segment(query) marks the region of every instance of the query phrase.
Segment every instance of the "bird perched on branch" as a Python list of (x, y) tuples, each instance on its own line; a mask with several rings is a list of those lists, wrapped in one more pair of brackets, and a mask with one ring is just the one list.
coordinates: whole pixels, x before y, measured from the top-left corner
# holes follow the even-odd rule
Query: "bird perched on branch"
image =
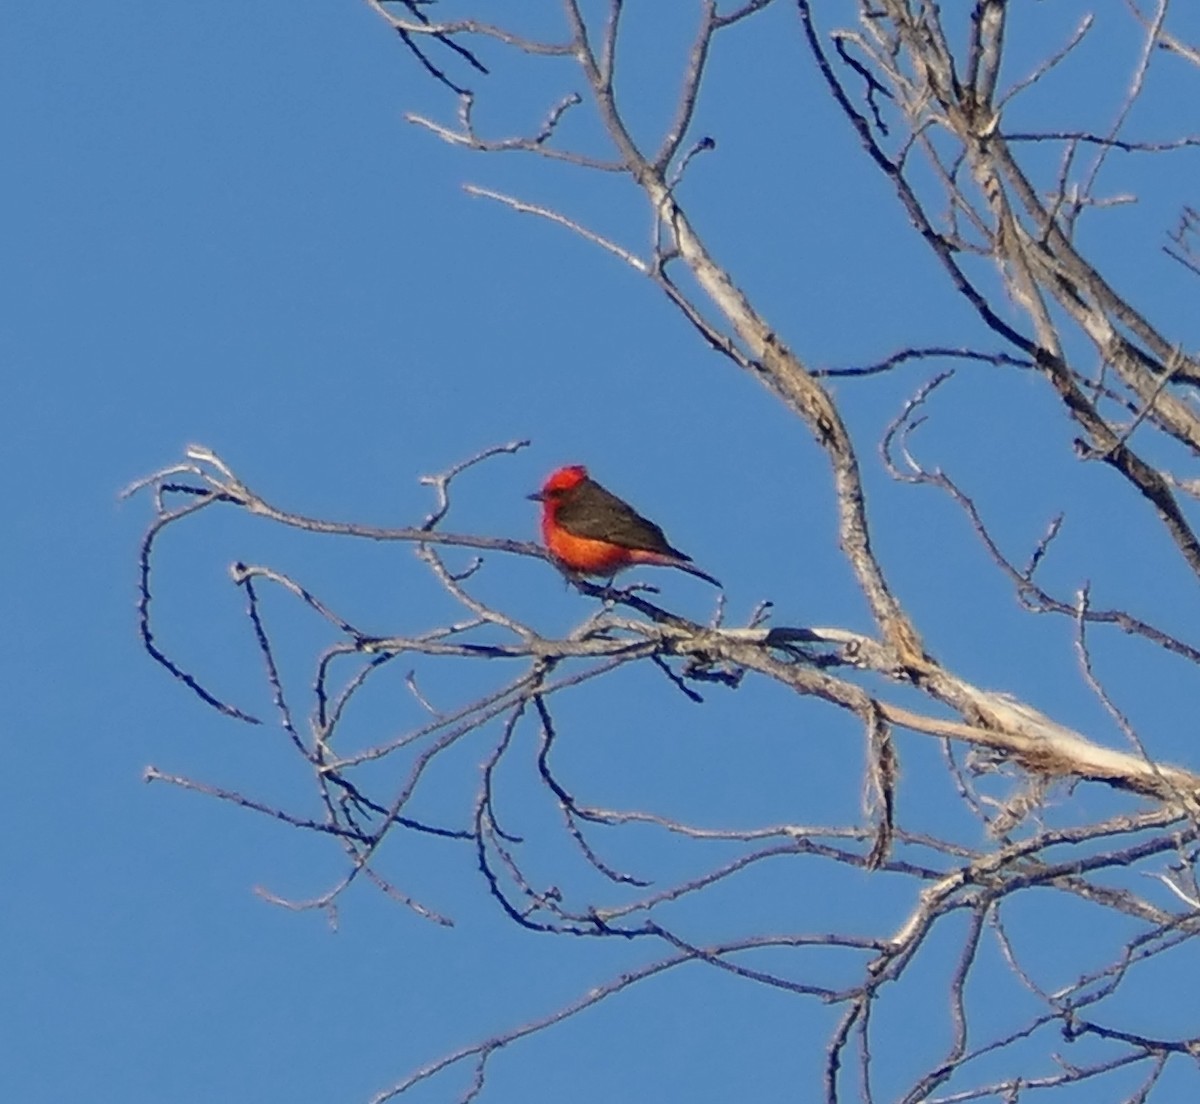
[(688, 556), (671, 545), (660, 527), (639, 514), (632, 507), (591, 479), (584, 465), (561, 467), (550, 475), (539, 492), (527, 497), (542, 504), (541, 530), (547, 551), (566, 569), (582, 575), (610, 576), (637, 563), (674, 567), (721, 587), (717, 579), (696, 567)]

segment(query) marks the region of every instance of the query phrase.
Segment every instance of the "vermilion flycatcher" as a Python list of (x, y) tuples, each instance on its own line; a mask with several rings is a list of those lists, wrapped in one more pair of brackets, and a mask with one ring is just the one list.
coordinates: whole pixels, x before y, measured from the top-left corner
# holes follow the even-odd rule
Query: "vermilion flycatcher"
[(545, 545), (553, 557), (565, 568), (582, 575), (609, 576), (636, 563), (674, 567), (721, 587), (720, 581), (693, 565), (691, 558), (671, 545), (660, 527), (637, 513), (632, 507), (591, 479), (584, 465), (574, 465), (558, 469), (548, 477), (539, 493), (527, 497), (543, 504), (541, 528)]

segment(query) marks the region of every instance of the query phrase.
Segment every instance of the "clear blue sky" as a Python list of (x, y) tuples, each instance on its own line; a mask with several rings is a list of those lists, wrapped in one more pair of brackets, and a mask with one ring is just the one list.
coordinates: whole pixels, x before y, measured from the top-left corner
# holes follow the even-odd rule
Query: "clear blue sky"
[[(869, 626), (837, 550), (827, 469), (804, 428), (760, 388), (710, 352), (633, 271), (566, 232), (463, 194), (470, 181), (559, 207), (638, 250), (650, 223), (628, 185), (521, 158), (466, 156), (402, 121), (406, 109), (453, 121), (453, 106), (362, 2), (282, 7), (219, 0), (208, 4), (13, 5), (0, 48), (7, 290), (0, 330), (0, 449), (6, 489), (2, 675), (9, 826), (2, 838), (0, 1100), (58, 1102), (360, 1101), (454, 1046), (546, 1013), (650, 953), (631, 946), (539, 938), (512, 926), (483, 892), (468, 847), (398, 845), (386, 869), (404, 888), (457, 923), (436, 928), (361, 886), (344, 899), (336, 934), (320, 915), (273, 908), (253, 888), (304, 898), (324, 891), (341, 869), (334, 845), (140, 777), (146, 764), (283, 801), (307, 792), (278, 730), (238, 726), (207, 710), (144, 655), (136, 633), (136, 549), (149, 504), (116, 501), (121, 487), (203, 442), (277, 504), (309, 514), (394, 526), (418, 521), (428, 499), (415, 480), (492, 444), (529, 437), (533, 446), (464, 480), (453, 529), (530, 539), (535, 510), (523, 497), (558, 463), (584, 462), (727, 584), (733, 621), (771, 598), (778, 623)], [(758, 29), (732, 36), (715, 65), (698, 128), (719, 142), (689, 173), (687, 199), (710, 243), (785, 337), (812, 364), (864, 363), (910, 344), (984, 343), (811, 73), (791, 5), (778, 5)], [(698, 708), (646, 671), (562, 701), (562, 769), (589, 801), (719, 824), (855, 822), (862, 755), (860, 734), (843, 719), (773, 688), (712, 689)], [(491, 1098), (790, 1101), (816, 1070), (831, 1011), (690, 967), (494, 1059)], [(1127, 524), (1110, 472), (1071, 461), (1071, 431), (1036, 378), (966, 369), (918, 448), (963, 480), (1021, 560), (1057, 509), (1073, 511), (1051, 579), (1068, 591), (1090, 577), (1103, 604), (1128, 604), (1182, 633), (1197, 622), (1195, 590), (1156, 530)], [(835, 387), (861, 444), (884, 562), (936, 651), (964, 676), (1013, 693), (1105, 742), (1120, 741), (1079, 679), (1067, 624), (1031, 623), (970, 542), (960, 516), (933, 492), (892, 486), (874, 458), (878, 434), (921, 379), (918, 373)], [(428, 627), (446, 608), (406, 547), (357, 549), (216, 518), (164, 547), (163, 641), (248, 710), (271, 707), (227, 566), (238, 558), (288, 569), (378, 633)], [(798, 866), (752, 876), (679, 924), (712, 934), (902, 915), (911, 898), (848, 874)], [(1120, 159), (1111, 189), (1143, 188), (1162, 203), (1111, 213), (1089, 245), (1100, 256), (1140, 251), (1123, 287), (1183, 341), (1196, 341), (1195, 282), (1156, 252), (1173, 214), (1162, 180)], [(1195, 764), (1192, 734), (1178, 731), (1180, 686), (1195, 674), (1121, 641), (1099, 646), (1106, 676), (1163, 757)], [(1054, 99), (1067, 124), (1103, 126), (1120, 101), (1106, 74), (1128, 72), (1137, 42), (1104, 27)], [(568, 628), (589, 610), (544, 564), (490, 561), (480, 592), (546, 627)], [(682, 60), (692, 17), (677, 31), (653, 22), (635, 30), (627, 79), (646, 80), (645, 133), (670, 116), (666, 67)], [(958, 816), (929, 741), (903, 738), (906, 809), (916, 826)], [(502, 68), (494, 82), (515, 99), (479, 104), (479, 122), (502, 131), (541, 117), (563, 87)], [(1148, 138), (1174, 135), (1186, 75), (1166, 64), (1139, 120)], [(467, 816), (487, 740), (464, 749), (439, 785), (440, 811)], [(310, 620), (277, 604), (299, 703), (321, 638)], [(532, 778), (513, 778), (511, 818), (525, 832), (557, 830)], [(662, 599), (699, 618), (711, 608), (703, 582), (667, 575)], [(1048, 43), (1061, 43), (1083, 7), (1036, 5)], [(401, 728), (399, 692), (362, 720), (362, 739)], [(898, 1078), (921, 1022), (910, 1016), (891, 1037)], [(435, 668), (427, 684), (453, 702), (459, 674)], [(613, 843), (614, 858), (637, 867), (639, 838)], [(455, 1099), (461, 1075), (414, 1099)], [(846, 965), (825, 957), (812, 969), (845, 983)]]

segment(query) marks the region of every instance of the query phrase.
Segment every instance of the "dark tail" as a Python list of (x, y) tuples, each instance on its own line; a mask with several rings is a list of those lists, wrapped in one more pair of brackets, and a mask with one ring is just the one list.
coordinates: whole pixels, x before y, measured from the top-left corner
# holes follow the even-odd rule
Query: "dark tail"
[(681, 561), (674, 562), (670, 565), (704, 580), (720, 589), (723, 589), (723, 584), (713, 576), (696, 567), (689, 561)]

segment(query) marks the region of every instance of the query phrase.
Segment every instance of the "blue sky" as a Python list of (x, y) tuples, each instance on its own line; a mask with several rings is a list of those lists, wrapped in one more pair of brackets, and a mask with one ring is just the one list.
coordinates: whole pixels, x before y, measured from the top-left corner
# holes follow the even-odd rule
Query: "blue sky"
[[(336, 933), (321, 915), (273, 908), (253, 888), (306, 899), (325, 890), (342, 870), (335, 847), (262, 818), (140, 779), (146, 764), (284, 802), (308, 793), (277, 729), (239, 726), (207, 710), (143, 654), (136, 631), (136, 554), (149, 500), (117, 501), (119, 489), (203, 442), (277, 505), (312, 515), (390, 526), (419, 521), (429, 497), (416, 480), (491, 445), (529, 437), (532, 446), (464, 477), (451, 521), (454, 530), (532, 539), (536, 512), (524, 498), (560, 462), (584, 462), (726, 584), (734, 623), (770, 598), (777, 623), (870, 627), (838, 551), (827, 468), (802, 425), (703, 344), (634, 272), (570, 234), (462, 192), (472, 182), (563, 209), (632, 248), (644, 248), (650, 220), (628, 184), (522, 158), (467, 156), (403, 121), (409, 109), (452, 122), (453, 106), (364, 3), (314, 5), (299, 12), (222, 0), (204, 5), (17, 6), (0, 45), (9, 284), (0, 336), (6, 392), (0, 419), (8, 501), (2, 650), (11, 824), (0, 845), (5, 989), (0, 1098), (17, 1101), (360, 1101), (452, 1048), (548, 1012), (650, 954), (630, 945), (541, 938), (513, 927), (485, 894), (467, 847), (398, 843), (387, 872), (457, 926), (438, 928), (360, 886), (343, 899)], [(861, 364), (906, 345), (980, 343), (990, 348), (825, 99), (786, 4), (732, 37), (716, 61), (697, 127), (719, 143), (690, 170), (686, 198), (713, 249), (808, 363)], [(648, 670), (581, 689), (558, 708), (562, 770), (593, 802), (717, 824), (855, 822), (863, 749), (855, 726), (775, 687), (711, 688), (697, 708)], [(494, 1059), (491, 1099), (602, 1099), (787, 1100), (817, 1071), (832, 1010), (689, 967)], [(1061, 552), (1046, 576), (1067, 591), (1091, 579), (1098, 604), (1128, 605), (1182, 634), (1197, 621), (1196, 590), (1162, 536), (1138, 517), (1108, 471), (1071, 460), (1071, 430), (1038, 378), (966, 367), (915, 447), (963, 481), (1021, 561), (1057, 510), (1070, 508)], [(963, 676), (1014, 694), (1106, 743), (1121, 740), (1079, 678), (1068, 626), (1025, 616), (944, 498), (888, 481), (873, 444), (924, 374), (920, 368), (874, 382), (833, 385), (860, 444), (883, 562), (935, 651)], [(445, 616), (446, 603), (405, 546), (358, 548), (215, 516), (166, 538), (159, 596), (163, 642), (240, 706), (269, 715), (270, 699), (227, 567), (236, 558), (286, 569), (375, 632), (418, 630)], [(1114, 158), (1111, 190), (1141, 189), (1154, 201), (1096, 216), (1093, 255), (1123, 259), (1122, 287), (1184, 343), (1196, 341), (1195, 281), (1157, 251), (1198, 164), (1191, 151), (1170, 162)], [(790, 865), (757, 872), (677, 922), (708, 935), (903, 916), (909, 893), (845, 872)], [(1096, 644), (1105, 675), (1159, 755), (1194, 762), (1179, 703), (1194, 699), (1194, 671), (1121, 639)], [(567, 629), (591, 609), (543, 564), (489, 557), (479, 592), (547, 629)], [(1106, 76), (1136, 56), (1135, 38), (1105, 25), (1050, 99), (1070, 125), (1102, 125), (1119, 102)], [(644, 131), (660, 127), (688, 34), (652, 17), (633, 29), (626, 80), (645, 82)], [(929, 740), (902, 736), (905, 812), (937, 831), (962, 819)], [(543, 115), (563, 85), (501, 65), (478, 120), (503, 132)], [(289, 686), (302, 704), (323, 634), (310, 618), (272, 595)], [(470, 808), (487, 739), (452, 756), (427, 798), (433, 812), (462, 818)], [(1163, 63), (1136, 119), (1150, 138), (1184, 131), (1174, 114), (1194, 74)], [(396, 683), (355, 721), (363, 743), (401, 729), (414, 708)], [(555, 829), (533, 776), (514, 768), (509, 815), (524, 833)], [(913, 993), (880, 1062), (899, 1083), (929, 994)], [(660, 572), (663, 601), (696, 618), (712, 611), (704, 583)], [(422, 683), (446, 703), (493, 673), (430, 665)], [(672, 861), (666, 844), (631, 832), (612, 842), (614, 862)], [(1083, 8), (1038, 4), (1039, 36), (1061, 43)], [(810, 965), (830, 985), (854, 975), (828, 951)], [(462, 1075), (413, 1099), (455, 1099)], [(1110, 797), (1081, 790), (1073, 799), (1102, 811)], [(1018, 40), (1014, 59), (1042, 56)]]

